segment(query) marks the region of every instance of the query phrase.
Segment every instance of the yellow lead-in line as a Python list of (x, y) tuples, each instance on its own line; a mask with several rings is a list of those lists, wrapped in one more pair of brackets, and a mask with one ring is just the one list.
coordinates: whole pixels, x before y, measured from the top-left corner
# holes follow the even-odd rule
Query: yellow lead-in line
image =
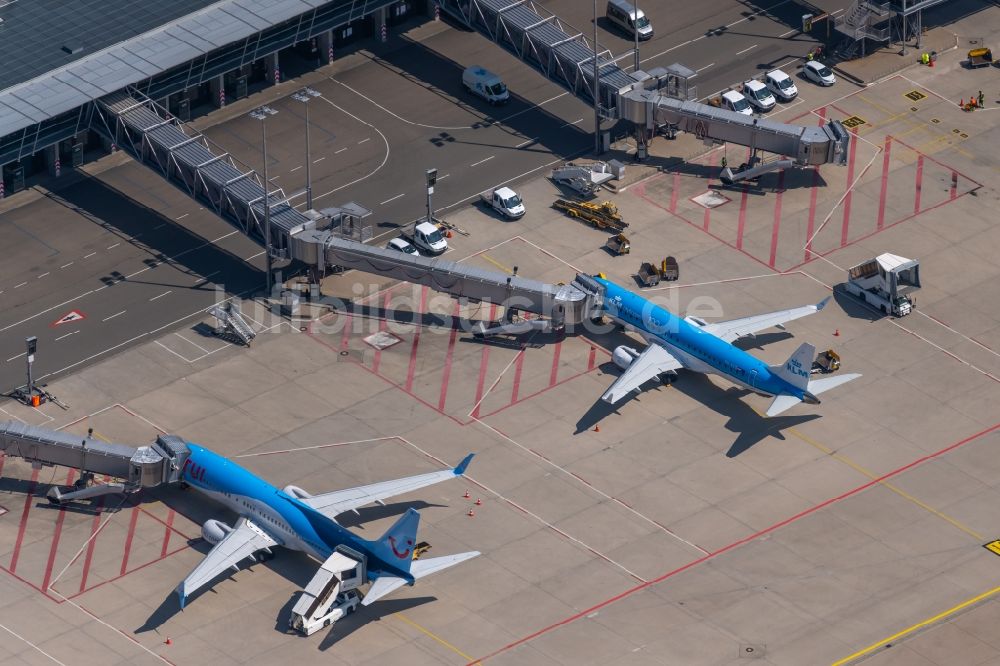
[(479, 256), (495, 266), (506, 273), (510, 274), (513, 273), (512, 269), (502, 264), (495, 260), (485, 253), (481, 253)]
[(922, 621), (833, 663), (832, 666), (842, 666), (867, 655), (918, 630), (929, 626), (983, 600), (1000, 592), (1000, 585), (963, 602), (930, 618)]
[(393, 615), (404, 622), (453, 652), (462, 657), (467, 662), (472, 662), (476, 661), (474, 657), (464, 652), (449, 642), (417, 623), (411, 620), (402, 613), (397, 612)]

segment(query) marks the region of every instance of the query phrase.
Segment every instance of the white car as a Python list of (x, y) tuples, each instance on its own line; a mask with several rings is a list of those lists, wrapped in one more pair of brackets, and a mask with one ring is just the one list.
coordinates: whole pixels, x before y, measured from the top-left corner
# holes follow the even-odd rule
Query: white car
[(798, 91), (791, 77), (780, 69), (769, 71), (765, 76), (765, 84), (777, 98), (784, 102), (790, 102), (797, 96)]
[(721, 104), (723, 108), (746, 115), (752, 115), (753, 111), (746, 97), (742, 94), (736, 91), (731, 90), (722, 94), (721, 99)]
[(402, 238), (395, 238), (390, 240), (387, 247), (390, 249), (396, 250), (406, 254), (419, 256), (419, 253), (413, 244)]
[(769, 111), (774, 108), (776, 101), (772, 93), (764, 84), (759, 81), (751, 79), (745, 82), (743, 92), (749, 103), (755, 107), (760, 111), (764, 112)]
[(825, 86), (833, 86), (836, 82), (836, 78), (831, 69), (819, 61), (815, 60), (811, 60), (806, 63), (804, 67), (804, 73), (807, 78), (820, 85)]

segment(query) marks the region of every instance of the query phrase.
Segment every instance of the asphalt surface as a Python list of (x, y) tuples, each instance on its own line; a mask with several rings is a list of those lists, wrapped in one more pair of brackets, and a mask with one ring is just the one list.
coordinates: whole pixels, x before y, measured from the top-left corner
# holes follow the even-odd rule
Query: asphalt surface
[[(447, 28), (439, 34), (372, 57), (366, 64), (331, 75), (314, 86), (324, 95), (310, 102), (312, 178), (315, 207), (320, 208), (354, 200), (374, 210), (375, 233), (386, 239), (425, 211), (424, 170), (438, 168), (434, 207), (440, 216), (492, 187), (544, 174), (552, 165), (588, 152), (592, 145), (592, 112), (588, 106), (479, 34)], [(139, 164), (128, 163), (92, 177), (51, 184), (56, 196), (0, 215), (0, 231), (9, 251), (0, 272), (0, 390), (24, 385), (24, 338), (34, 334), (40, 340), (34, 375), (43, 380), (121, 350), (151, 334), (196, 319), (217, 297), (214, 285), (222, 283), (227, 294), (247, 294), (262, 287), (260, 247)], [(798, 32), (803, 6), (792, 2), (762, 3), (715, 2), (692, 6), (661, 2), (645, 6), (657, 35), (640, 47), (643, 68), (679, 62), (697, 70), (700, 97), (803, 55), (816, 43)], [(305, 188), (304, 104), (286, 97), (271, 104), (280, 112), (267, 120), (269, 175), (288, 195)], [(206, 134), (226, 151), (255, 168), (261, 167), (259, 122), (241, 116), (207, 129)], [(514, 97), (509, 104), (496, 108), (461, 91), (461, 70), (470, 64), (482, 64), (502, 75)], [(543, 4), (586, 35), (590, 30), (590, 12), (578, 2), (559, 0)], [(618, 55), (632, 43), (600, 17), (600, 44)], [(85, 319), (54, 324), (75, 310)], [(302, 209), (306, 207), (302, 193), (293, 200)]]

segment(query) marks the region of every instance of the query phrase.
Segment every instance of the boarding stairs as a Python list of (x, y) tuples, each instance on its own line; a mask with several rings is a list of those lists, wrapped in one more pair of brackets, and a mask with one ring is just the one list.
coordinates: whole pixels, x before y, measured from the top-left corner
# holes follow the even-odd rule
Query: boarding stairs
[(871, 0), (856, 0), (842, 16), (837, 18), (834, 24), (835, 29), (849, 39), (846, 47), (840, 50), (840, 54), (850, 57), (864, 53), (864, 40), (870, 40), (876, 43), (887, 43), (891, 36), (891, 28), (886, 24), (892, 18), (893, 12), (889, 2), (875, 2)]
[(238, 304), (232, 301), (227, 301), (223, 304), (218, 304), (209, 309), (208, 313), (216, 318), (215, 334), (220, 337), (227, 337), (235, 339), (248, 347), (257, 334), (243, 317)]
[(603, 185), (616, 177), (609, 167), (607, 163), (599, 162), (588, 164), (575, 164), (571, 162), (553, 169), (551, 175), (551, 179), (558, 184), (563, 185), (583, 195), (592, 195)]

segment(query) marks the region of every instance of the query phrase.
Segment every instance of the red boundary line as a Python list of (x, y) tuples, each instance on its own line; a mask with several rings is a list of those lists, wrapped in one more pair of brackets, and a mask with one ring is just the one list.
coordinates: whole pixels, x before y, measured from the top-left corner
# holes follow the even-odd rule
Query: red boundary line
[[(418, 324), (415, 328), (412, 341), (410, 357), (405, 388), (408, 393), (411, 392), (415, 373), (418, 348), (422, 326)], [(427, 286), (422, 286), (421, 297), (418, 314), (422, 316), (426, 309), (427, 300), (429, 290)]]
[(675, 215), (677, 209), (680, 181), (680, 173), (676, 170), (673, 174), (673, 190), (671, 194), (669, 212), (674, 213)]
[[(443, 373), (437, 410), (443, 413), (446, 402), (447, 394), (447, 389), (450, 377), (451, 366), (453, 361), (453, 354), (458, 332), (456, 328), (453, 327), (450, 333), (449, 342), (443, 369)], [(458, 317), (460, 310), (460, 304), (457, 299), (454, 306), (453, 319)]]
[[(65, 506), (60, 506), (54, 530), (53, 538), (45, 568), (41, 590), (44, 592), (48, 590), (54, 566), (66, 512)], [(73, 482), (73, 478), (77, 470), (71, 467), (68, 471), (65, 485), (70, 486)]]
[(881, 177), (881, 183), (878, 213), (876, 229), (880, 232), (884, 227), (886, 201), (890, 162), (892, 139), (892, 135), (886, 135), (884, 142), (883, 153), (883, 169)]
[(138, 504), (133, 507), (126, 539), (120, 572), (121, 577), (126, 574), (128, 561), (132, 545), (137, 522), (140, 511)]
[(774, 216), (768, 266), (773, 270), (775, 266), (781, 218), (782, 202), (782, 196), (784, 191), (785, 169), (779, 170), (774, 210)]
[(983, 436), (1000, 429), (1000, 422), (992, 426), (933, 453), (924, 456), (846, 492), (826, 500), (748, 536), (740, 539), (653, 579), (635, 586), (570, 616), (536, 631), (492, 652), (481, 658), (469, 662), (467, 666), (472, 666), (497, 656), (513, 648), (528, 642), (555, 629), (573, 622), (637, 592), (652, 586), (747, 543), (797, 521), (839, 501), (850, 497), (926, 462), (937, 458)]
[(914, 209), (913, 211), (915, 215), (921, 213), (920, 209), (922, 188), (923, 166), (924, 162), (924, 156), (922, 153), (918, 155), (916, 166), (915, 187)]
[(846, 183), (847, 187), (847, 191), (843, 201), (843, 217), (841, 235), (841, 247), (846, 246), (848, 241), (848, 233), (853, 192), (856, 150), (858, 135), (854, 128), (850, 130), (852, 136), (849, 151), (847, 179)]
[(166, 556), (167, 553), (172, 530), (173, 523), (176, 513), (174, 509), (169, 509), (168, 515), (166, 521), (164, 540), (161, 550), (161, 559)]
[[(481, 359), (476, 390), (474, 408), (471, 414), (472, 419), (477, 419), (480, 412), (489, 360), (490, 345), (484, 344), (482, 347)], [(490, 308), (489, 321), (491, 322), (495, 320), (497, 304), (493, 303)]]
[(29, 486), (27, 490), (21, 519), (10, 564), (8, 570), (12, 575), (15, 571), (26, 528), (31, 506), (33, 501), (40, 469), (33, 469)]
[(91, 565), (97, 539), (96, 537), (104, 511), (105, 496), (100, 496), (98, 500), (95, 514), (93, 519), (91, 536), (87, 547), (78, 594), (81, 594), (86, 591), (86, 583)]
[(550, 376), (550, 382), (549, 387), (555, 386), (557, 382), (560, 356), (561, 352), (562, 340), (555, 343), (554, 348), (552, 366)]

